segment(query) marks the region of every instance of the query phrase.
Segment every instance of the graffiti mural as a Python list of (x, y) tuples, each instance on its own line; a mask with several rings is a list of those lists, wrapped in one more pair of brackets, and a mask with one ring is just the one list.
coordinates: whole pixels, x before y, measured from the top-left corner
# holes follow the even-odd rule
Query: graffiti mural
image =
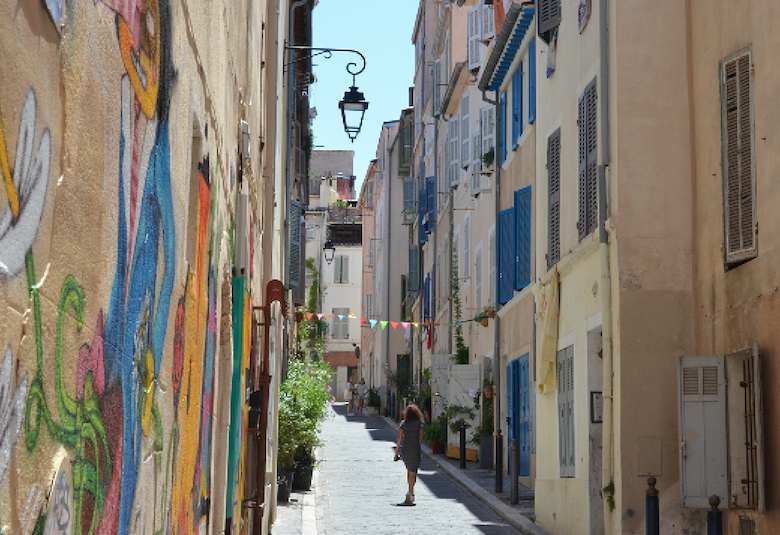
[[(172, 176), (170, 105), (178, 83), (171, 50), (171, 10), (168, 0), (101, 0), (88, 5), (99, 13), (98, 21), (113, 18), (115, 64), (123, 69), (115, 74), (108, 109), (117, 110), (117, 122), (106, 125), (107, 159), (104, 189), (109, 207), (90, 202), (90, 209), (101, 210), (113, 248), (100, 263), (99, 285), (89, 270), (58, 266), (52, 276), (51, 258), (43, 258), (35, 247), (46, 206), (57, 179), (50, 176), (50, 162), (62, 156), (52, 153), (51, 133), (41, 122), (35, 90), (27, 91), (19, 120), (15, 159), (7, 157), (4, 124), (0, 122), (0, 285), (23, 287), (29, 299), (21, 341), (0, 340), (5, 348), (0, 373), (0, 485), (8, 477), (15, 458), (30, 466), (43, 466), (9, 490), (4, 485), (0, 498), (17, 501), (18, 518), (10, 520), (14, 533), (99, 534), (149, 533), (162, 535), (205, 532), (212, 521), (221, 529), (225, 519), (209, 519), (212, 496), (211, 466), (217, 342), (217, 298), (231, 282), (218, 268), (223, 226), (208, 154), (196, 155), (197, 178)], [(237, 382), (224, 387), (237, 393), (232, 420), (230, 498), (225, 515), (240, 532), (244, 482), (246, 415), (242, 397), (249, 365), (249, 318), (250, 296), (242, 281), (238, 328), (240, 335)], [(174, 199), (188, 195), (174, 188), (188, 183), (197, 190), (193, 228), (176, 225), (190, 214), (176, 212)], [(195, 239), (194, 258), (184, 258), (182, 245)], [(45, 472), (59, 455), (63, 459), (51, 476)], [(0, 120), (18, 116), (6, 112), (0, 101)], [(217, 175), (232, 166), (217, 164)]]

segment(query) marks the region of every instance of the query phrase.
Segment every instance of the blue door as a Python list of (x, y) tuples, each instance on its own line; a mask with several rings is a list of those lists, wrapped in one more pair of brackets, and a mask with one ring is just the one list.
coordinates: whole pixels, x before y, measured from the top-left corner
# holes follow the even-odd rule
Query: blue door
[(519, 436), (518, 439), (520, 451), (520, 469), (519, 474), (522, 476), (530, 476), (530, 454), (531, 450), (530, 433), (530, 420), (531, 422), (530, 407), (529, 366), (529, 355), (525, 354), (516, 361), (518, 364), (517, 371), (519, 376), (514, 380), (518, 386), (518, 406), (519, 410), (518, 427)]
[(511, 467), (512, 459), (511, 448), (514, 440), (518, 440), (518, 447), (520, 444), (520, 435), (519, 390), (518, 378), (519, 362), (517, 359), (510, 362), (507, 367), (507, 405), (508, 409), (507, 414), (507, 449), (509, 461), (507, 464), (508, 473), (511, 473), (512, 465)]

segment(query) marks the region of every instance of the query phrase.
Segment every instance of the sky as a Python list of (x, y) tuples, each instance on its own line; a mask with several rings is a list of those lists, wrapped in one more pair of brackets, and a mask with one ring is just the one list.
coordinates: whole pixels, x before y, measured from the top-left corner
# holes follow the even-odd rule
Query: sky
[(310, 88), (310, 106), (316, 107), (317, 115), (313, 122), (315, 150), (355, 150), (353, 173), (357, 177), (356, 190), (358, 195), (370, 161), (375, 158), (382, 123), (398, 119), (402, 109), (409, 105), (408, 88), (413, 85), (414, 51), (412, 36), (419, 0), (320, 0), (313, 12), (313, 46), (324, 48), (344, 48), (359, 50), (366, 57), (366, 69), (354, 79), (358, 89), (369, 103), (361, 131), (352, 144), (344, 130), (338, 103), (352, 84), (352, 77), (346, 70), (347, 63), (354, 61), (360, 65), (360, 57), (354, 53), (335, 52), (330, 59), (320, 56), (313, 58), (313, 70), (317, 81)]

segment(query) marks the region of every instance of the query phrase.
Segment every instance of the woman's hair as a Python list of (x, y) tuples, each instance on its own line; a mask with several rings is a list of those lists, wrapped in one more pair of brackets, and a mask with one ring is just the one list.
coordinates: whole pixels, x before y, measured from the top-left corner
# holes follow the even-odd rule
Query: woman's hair
[(423, 416), (420, 410), (415, 404), (410, 404), (406, 409), (404, 413), (404, 420), (409, 421), (423, 421)]

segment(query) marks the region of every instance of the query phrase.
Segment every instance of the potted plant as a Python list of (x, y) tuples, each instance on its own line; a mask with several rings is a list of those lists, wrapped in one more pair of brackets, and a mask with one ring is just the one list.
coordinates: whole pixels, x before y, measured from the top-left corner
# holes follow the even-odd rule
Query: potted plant
[(441, 453), (443, 444), (446, 443), (447, 437), (447, 413), (445, 411), (424, 426), (423, 433), (423, 437), (430, 445), (432, 452), (435, 454)]
[(491, 147), (488, 152), (483, 154), (481, 159), (486, 168), (490, 168), (493, 164), (495, 156), (495, 151), (494, 147)]
[[(479, 450), (479, 458), (480, 468), (488, 469), (493, 467), (493, 462), (494, 442), (493, 438), (494, 424), (493, 420), (494, 416), (494, 399), (486, 397), (481, 406), (482, 415), (480, 424), (475, 427), (470, 443), (478, 446)], [(479, 410), (479, 406), (475, 407)]]
[(378, 390), (376, 387), (373, 387), (368, 390), (367, 401), (369, 415), (378, 415), (380, 406), (380, 398)]
[(474, 320), (478, 322), (483, 326), (488, 327), (488, 319), (495, 318), (495, 310), (493, 306), (487, 304), (482, 311), (475, 315)]
[(295, 473), (295, 453), (298, 443), (298, 431), (300, 423), (291, 403), (280, 396), (277, 456), (277, 501), (286, 503), (289, 499)]

